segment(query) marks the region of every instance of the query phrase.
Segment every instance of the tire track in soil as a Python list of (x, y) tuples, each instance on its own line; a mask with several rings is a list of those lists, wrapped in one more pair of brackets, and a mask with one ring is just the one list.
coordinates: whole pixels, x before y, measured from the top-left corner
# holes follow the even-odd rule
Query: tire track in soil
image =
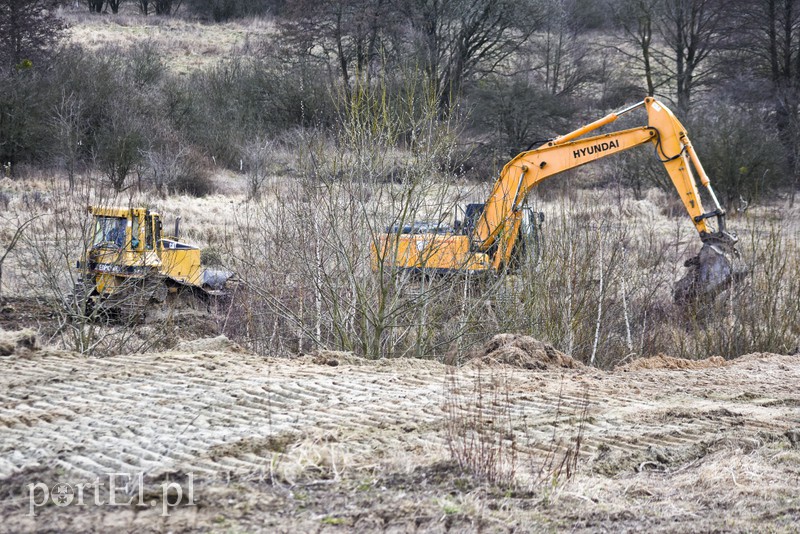
[[(411, 361), (332, 367), (297, 360), (265, 359), (251, 354), (218, 352), (123, 355), (101, 359), (85, 358), (71, 354), (45, 351), (6, 358), (0, 384), (0, 480), (28, 468), (55, 467), (87, 477), (117, 472), (189, 471), (214, 477), (236, 473), (245, 475), (265, 469), (271, 449), (248, 450), (245, 444), (282, 436), (298, 436), (336, 445), (347, 453), (350, 467), (369, 466), (381, 461), (398, 461), (401, 454), (445, 455), (445, 392), (448, 374), (445, 366)], [(592, 370), (532, 371), (502, 367), (487, 371), (500, 382), (514, 428), (524, 433), (523, 450), (546, 450), (550, 437), (576, 435), (578, 417), (586, 406), (582, 456), (590, 459), (603, 450), (631, 455), (644, 454), (656, 447), (677, 452), (725, 438), (783, 432), (799, 425), (795, 394), (789, 385), (800, 383), (796, 356), (751, 357), (721, 368), (682, 371), (650, 370), (608, 374)], [(478, 372), (466, 367), (458, 371), (460, 393), (470, 398)]]

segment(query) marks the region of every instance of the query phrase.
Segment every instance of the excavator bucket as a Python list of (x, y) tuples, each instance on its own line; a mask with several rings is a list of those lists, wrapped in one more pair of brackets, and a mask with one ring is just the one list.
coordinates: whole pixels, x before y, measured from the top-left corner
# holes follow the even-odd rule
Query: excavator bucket
[(712, 300), (720, 293), (730, 287), (732, 283), (741, 279), (748, 273), (747, 269), (742, 262), (738, 251), (732, 243), (719, 240), (706, 240), (697, 255), (686, 261), (684, 265), (688, 270), (684, 277), (676, 283), (674, 290), (674, 299), (677, 304), (687, 304), (703, 300)]

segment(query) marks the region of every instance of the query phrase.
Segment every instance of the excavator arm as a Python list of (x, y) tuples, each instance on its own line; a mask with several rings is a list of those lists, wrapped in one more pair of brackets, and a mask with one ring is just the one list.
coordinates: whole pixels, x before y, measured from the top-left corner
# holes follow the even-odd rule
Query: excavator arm
[[(712, 247), (711, 253), (702, 253), (688, 262), (686, 267), (694, 267), (676, 288), (676, 300), (685, 300), (719, 290), (728, 284), (733, 274), (730, 264), (724, 256), (735, 252), (736, 236), (726, 231), (724, 211), (720, 205), (684, 127), (671, 111), (650, 96), (642, 102), (606, 116), (588, 125), (552, 140), (540, 147), (520, 154), (505, 165), (484, 207), (484, 211), (476, 222), (472, 236), (473, 249), (479, 251), (495, 250), (491, 266), (496, 270), (509, 262), (518, 237), (522, 206), (529, 191), (540, 182), (556, 174), (641, 145), (652, 143), (706, 249)], [(642, 106), (646, 107), (648, 126), (589, 137), (585, 135), (617, 120), (620, 116)], [(692, 167), (714, 203), (714, 210), (705, 212)], [(717, 228), (713, 231), (706, 222), (711, 218), (717, 218)]]

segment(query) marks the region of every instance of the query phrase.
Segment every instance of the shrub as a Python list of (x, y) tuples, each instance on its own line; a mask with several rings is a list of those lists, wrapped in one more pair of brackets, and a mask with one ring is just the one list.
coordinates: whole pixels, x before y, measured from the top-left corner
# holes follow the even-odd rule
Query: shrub
[(205, 19), (210, 19), (216, 22), (223, 22), (232, 19), (253, 16), (261, 16), (269, 12), (275, 8), (276, 1), (268, 2), (260, 0), (194, 0), (188, 5), (192, 13)]
[(216, 191), (216, 187), (211, 176), (211, 173), (204, 158), (197, 153), (193, 151), (181, 160), (179, 170), (174, 180), (170, 186), (170, 192), (188, 194), (195, 197), (202, 197), (212, 194)]
[(11, 163), (12, 170), (17, 163), (36, 161), (44, 155), (39, 147), (46, 146), (48, 133), (46, 113), (49, 107), (49, 93), (40, 89), (48, 83), (44, 77), (34, 70), (7, 73), (0, 70), (0, 162), (4, 164)]

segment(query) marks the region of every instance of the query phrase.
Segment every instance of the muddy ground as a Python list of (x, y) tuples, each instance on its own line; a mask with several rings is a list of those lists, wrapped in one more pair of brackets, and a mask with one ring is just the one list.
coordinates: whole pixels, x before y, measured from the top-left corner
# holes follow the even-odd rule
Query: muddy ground
[[(514, 338), (490, 345), (460, 370), (424, 360), (366, 361), (341, 352), (274, 360), (251, 354), (222, 337), (182, 343), (169, 352), (91, 358), (34, 346), (22, 335), (0, 360), (0, 531), (263, 532), (798, 532), (800, 522), (800, 357), (756, 353), (731, 362), (716, 360), (689, 366), (662, 358), (607, 372), (584, 367), (540, 344)], [(500, 485), (488, 483), (453, 461), (450, 446), (472, 453), (473, 465), (498, 462)], [(564, 449), (578, 445), (579, 451), (574, 475), (554, 477), (552, 466)], [(470, 441), (452, 429), (471, 425), (482, 431)], [(110, 495), (109, 478), (114, 473), (116, 487)]]

